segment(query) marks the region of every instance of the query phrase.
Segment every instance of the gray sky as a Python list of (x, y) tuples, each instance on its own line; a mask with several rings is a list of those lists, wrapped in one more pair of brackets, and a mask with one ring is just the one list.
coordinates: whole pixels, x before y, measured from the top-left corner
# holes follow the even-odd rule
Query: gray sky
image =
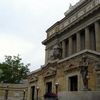
[(46, 33), (45, 31), (52, 25), (56, 22), (60, 20), (64, 17), (64, 13), (69, 7), (70, 3), (73, 5), (80, 0), (0, 0), (0, 62), (4, 61), (4, 56), (7, 55), (15, 55), (20, 54), (25, 64), (30, 63), (31, 63), (31, 66), (29, 67), (31, 71), (36, 69), (43, 65), (45, 60), (44, 58), (45, 54), (44, 55), (45, 49), (45, 48), (41, 43), (46, 37)]

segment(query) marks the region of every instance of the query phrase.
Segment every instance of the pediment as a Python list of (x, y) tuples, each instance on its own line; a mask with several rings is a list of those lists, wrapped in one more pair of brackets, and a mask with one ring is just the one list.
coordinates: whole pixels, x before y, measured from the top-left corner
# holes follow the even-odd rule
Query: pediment
[(46, 77), (52, 76), (56, 74), (56, 68), (50, 67), (49, 68), (43, 71), (43, 75), (44, 79)]
[(34, 75), (30, 76), (29, 80), (30, 82), (37, 81), (38, 80), (38, 76), (37, 75)]

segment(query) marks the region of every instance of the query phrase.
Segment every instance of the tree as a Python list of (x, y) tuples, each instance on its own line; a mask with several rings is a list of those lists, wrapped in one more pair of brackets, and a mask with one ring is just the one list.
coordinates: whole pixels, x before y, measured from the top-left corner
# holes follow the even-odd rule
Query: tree
[(27, 78), (27, 74), (29, 71), (28, 66), (31, 64), (23, 65), (25, 64), (21, 62), (22, 60), (19, 55), (15, 56), (5, 56), (5, 61), (2, 63), (0, 63), (0, 82), (7, 83), (20, 83), (21, 80), (22, 82), (22, 80)]

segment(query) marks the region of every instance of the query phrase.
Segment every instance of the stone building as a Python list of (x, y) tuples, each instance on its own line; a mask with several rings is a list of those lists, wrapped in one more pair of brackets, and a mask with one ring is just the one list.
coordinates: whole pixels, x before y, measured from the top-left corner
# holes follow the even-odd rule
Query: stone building
[(29, 95), (28, 100), (36, 100), (37, 97), (41, 100), (43, 100), (43, 97), (45, 93), (49, 92), (58, 93), (60, 96), (60, 93), (67, 91), (81, 91), (86, 89), (87, 90), (95, 91), (100, 90), (100, 0), (81, 0), (74, 5), (69, 7), (69, 11), (68, 9), (65, 13), (65, 17), (53, 25), (46, 31), (47, 33), (47, 37), (42, 43), (46, 46), (45, 53), (45, 64), (39, 69), (30, 73), (28, 77), (29, 81), (29, 86), (28, 90)]
[(28, 92), (27, 94), (28, 88), (28, 84), (7, 84), (1, 83), (0, 86), (0, 100), (27, 100), (28, 95), (27, 97)]

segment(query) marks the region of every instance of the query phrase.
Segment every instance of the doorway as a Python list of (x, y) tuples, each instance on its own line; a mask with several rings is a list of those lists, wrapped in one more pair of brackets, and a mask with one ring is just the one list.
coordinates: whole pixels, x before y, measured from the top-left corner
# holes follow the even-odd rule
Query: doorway
[(69, 77), (69, 90), (72, 91), (78, 91), (78, 78), (76, 74), (75, 76)]
[(32, 93), (32, 100), (35, 100), (35, 86), (33, 86), (31, 87)]
[(46, 92), (48, 93), (52, 93), (52, 82), (47, 82), (46, 85)]

